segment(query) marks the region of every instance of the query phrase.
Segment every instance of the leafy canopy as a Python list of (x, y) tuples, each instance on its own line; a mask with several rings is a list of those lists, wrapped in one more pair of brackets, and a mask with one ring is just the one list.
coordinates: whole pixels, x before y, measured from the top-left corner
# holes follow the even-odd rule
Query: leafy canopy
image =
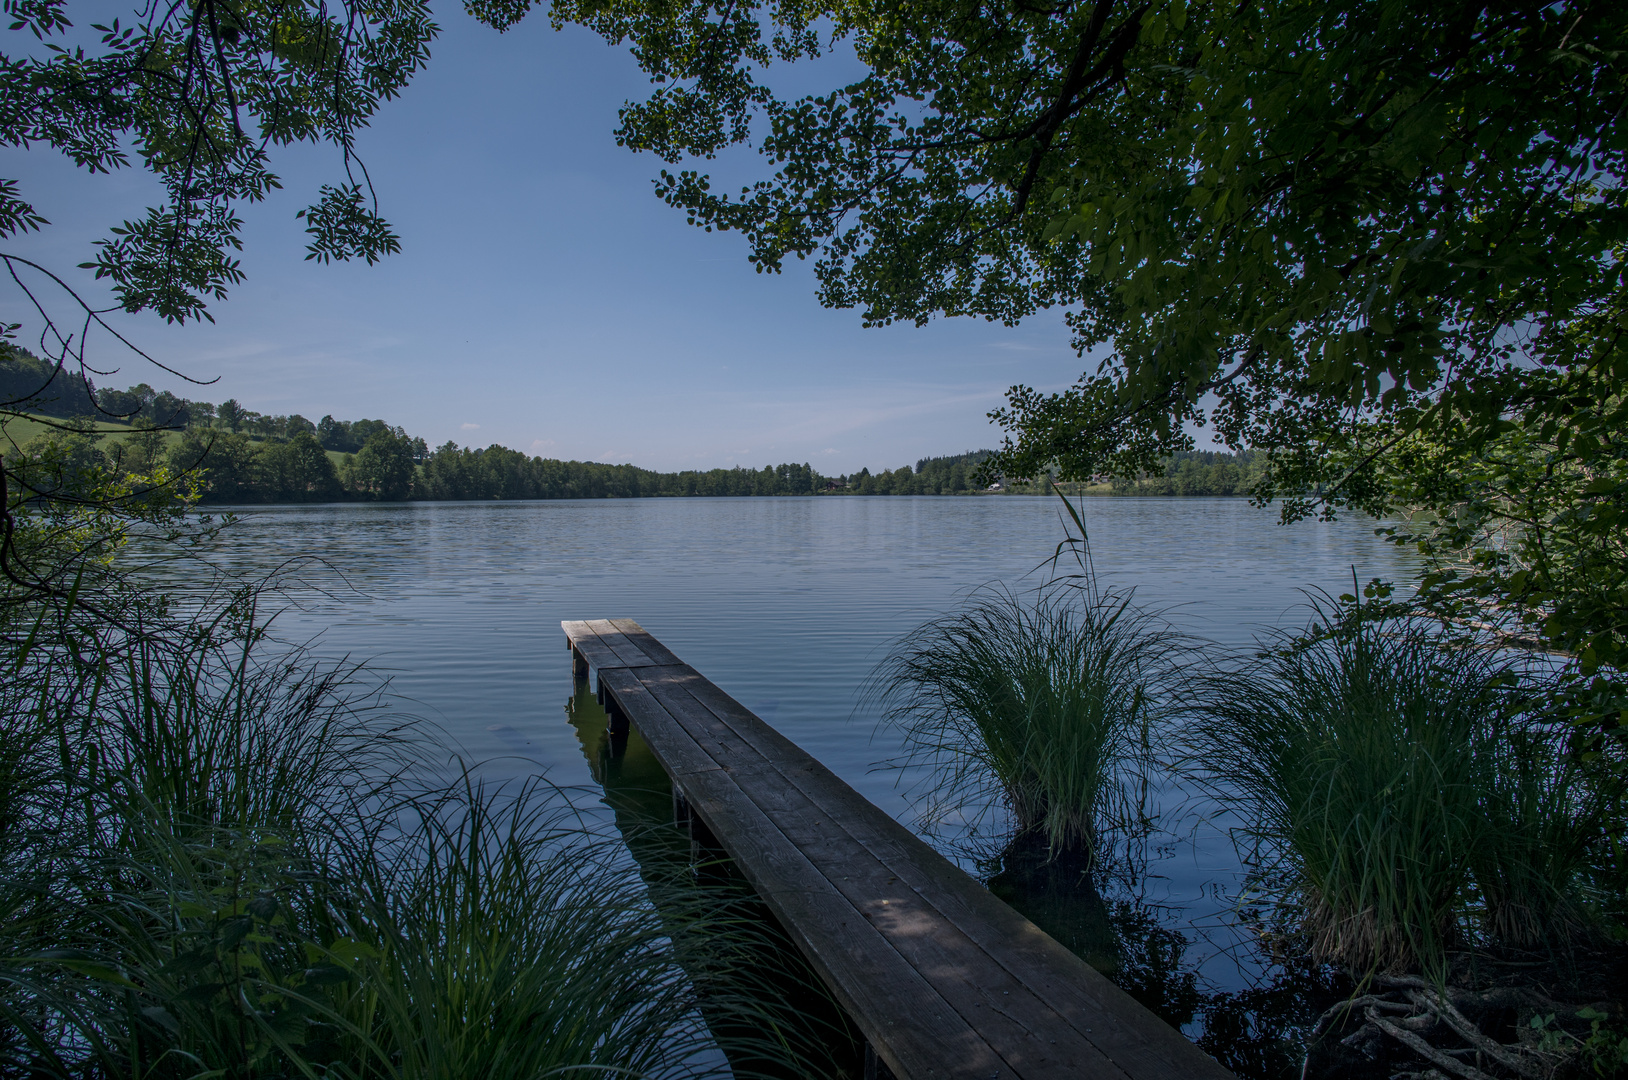
[[(354, 138), (381, 101), (394, 97), (425, 61), (436, 29), (423, 0), (350, 0), (335, 7), (305, 0), (200, 0), (187, 4), (144, 3), (123, 20), (76, 26), (65, 0), (5, 0), (12, 40), (0, 59), (0, 145), (15, 148), (50, 147), (93, 174), (139, 164), (162, 179), (168, 201), (114, 227), (85, 266), (111, 282), (120, 306), (129, 312), (151, 310), (172, 322), (208, 317), (207, 303), (241, 280), (238, 203), (259, 201), (281, 184), (271, 169), (271, 151), (299, 142), (327, 142), (340, 150), (344, 180), (322, 187), (317, 202), (300, 213), (311, 236), (308, 258), (324, 261), (363, 258), (370, 262), (399, 249), (399, 239), (376, 213), (366, 172), (354, 152)], [(47, 225), (15, 181), (0, 181), (0, 239)], [(14, 273), (22, 259), (2, 256)]]
[[(242, 279), (239, 204), (262, 200), (280, 182), (271, 168), (273, 151), (299, 142), (328, 143), (339, 150), (344, 180), (321, 187), (317, 202), (303, 211), (311, 260), (375, 259), (399, 249), (399, 240), (376, 212), (367, 175), (354, 151), (354, 138), (381, 102), (394, 96), (425, 61), (436, 29), (424, 0), (346, 0), (332, 7), (320, 0), (194, 0), (185, 4), (144, 2), (125, 18), (77, 26), (66, 0), (5, 0), (10, 32), (0, 56), (0, 147), (55, 150), (93, 174), (139, 165), (163, 181), (166, 201), (112, 228), (83, 267), (110, 283), (117, 306), (131, 313), (150, 310), (172, 323), (210, 317), (206, 307)], [(0, 622), (32, 602), (48, 600), (116, 616), (103, 600), (89, 601), (110, 558), (132, 534), (175, 541), (196, 534), (185, 514), (199, 493), (197, 474), (174, 474), (160, 463), (163, 434), (150, 423), (118, 449), (129, 453), (115, 465), (93, 447), (86, 415), (123, 415), (98, 397), (89, 376), (102, 373), (86, 360), (85, 337), (98, 325), (141, 356), (61, 274), (5, 249), (5, 240), (49, 225), (16, 181), (0, 179), (0, 258), (37, 332), (43, 363), (0, 341), (8, 376), (0, 417), (49, 413), (55, 433), (26, 447), (9, 446), (0, 468)], [(0, 326), (0, 339), (14, 336), (21, 322)]]
[[(672, 162), (714, 155), (732, 143), (754, 142), (773, 174), (727, 194), (699, 170), (664, 171), (657, 190), (701, 225), (742, 232), (759, 267), (777, 271), (787, 256), (816, 257), (823, 303), (861, 308), (868, 323), (966, 314), (1013, 322), (1045, 306), (1067, 306), (1081, 349), (1112, 343), (1103, 365), (1070, 393), (1048, 397), (1020, 387), (1001, 416), (1015, 437), (1003, 464), (1024, 474), (1145, 467), (1186, 443), (1180, 421), (1210, 421), (1230, 443), (1282, 450), (1284, 491), (1343, 478), (1350, 467), (1330, 454), (1377, 416), (1405, 418), (1412, 429), (1455, 410), (1496, 418), (1541, 365), (1597, 368), (1621, 329), (1624, 133), (1616, 122), (1628, 100), (1621, 52), (1628, 16), (1619, 5), (1304, 3), (1212, 6), (1175, 1), (1042, 4), (972, 2), (592, 4), (560, 0), (551, 12), (629, 41), (657, 88), (623, 110), (620, 139)], [(841, 44), (854, 49), (868, 74), (826, 94), (784, 101), (755, 77), (773, 60), (817, 58)], [(525, 6), (493, 1), (473, 8), (500, 27), (519, 17)]]
[[(1009, 433), (995, 466), (1014, 476), (1154, 473), (1205, 424), (1232, 448), (1267, 451), (1259, 498), (1281, 498), (1286, 519), (1347, 507), (1416, 516), (1398, 538), (1420, 543), (1429, 563), (1424, 596), (1449, 616), (1481, 618), (1578, 655), (1582, 674), (1628, 661), (1628, 565), (1623, 548), (1628, 304), (1624, 278), (1628, 6), (1596, 0), (1559, 3), (1270, 0), (1247, 5), (1161, 0), (856, 0), (848, 3), (556, 0), (550, 13), (630, 44), (655, 89), (623, 110), (619, 139), (668, 162), (656, 190), (701, 227), (741, 232), (759, 269), (777, 272), (788, 256), (814, 259), (823, 304), (859, 308), (868, 324), (962, 314), (1013, 323), (1045, 307), (1066, 309), (1077, 347), (1098, 361), (1069, 391), (1048, 394), (1018, 385), (994, 416)], [(823, 94), (785, 99), (763, 78), (766, 67), (852, 49), (864, 74)], [(762, 154), (757, 179), (725, 191), (696, 164), (738, 143)], [(516, 0), (476, 0), (472, 9), (502, 28), (526, 11)]]

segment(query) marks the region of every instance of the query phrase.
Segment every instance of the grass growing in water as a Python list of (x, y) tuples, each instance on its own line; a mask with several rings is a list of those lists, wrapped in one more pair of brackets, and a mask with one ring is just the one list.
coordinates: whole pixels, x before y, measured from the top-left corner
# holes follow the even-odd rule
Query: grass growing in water
[(1042, 836), (1052, 852), (1101, 856), (1111, 830), (1142, 825), (1147, 777), (1153, 758), (1153, 736), (1160, 715), (1165, 661), (1178, 636), (1154, 617), (1132, 606), (1130, 597), (1053, 584), (1027, 598), (994, 587), (975, 594), (962, 610), (922, 625), (907, 636), (878, 669), (872, 686), (888, 720), (901, 726), (908, 740), (908, 763), (931, 766), (936, 780), (927, 814), (986, 805), (998, 797), (1012, 813), (1019, 833)]
[[(257, 1078), (331, 1075), (390, 1078), (682, 1075), (707, 1068), (711, 1040), (675, 944), (691, 963), (708, 963), (709, 911), (658, 913), (619, 847), (588, 830), (544, 784), (505, 790), (414, 779), (414, 740), (345, 665), (322, 665), (297, 653), (263, 654), (247, 600), (221, 619), (166, 623), (157, 608), (118, 627), (81, 621), (71, 606), (10, 627), (0, 708), (0, 1071), (44, 1076)], [(748, 994), (724, 1001), (714, 994), (708, 1008), (753, 1013)]]
[(390, 1070), (378, 1074), (406, 1078), (546, 1076), (611, 1070), (637, 1077), (666, 1071), (705, 1039), (689, 977), (674, 960), (668, 928), (655, 915), (636, 876), (611, 870), (621, 856), (610, 841), (584, 833), (546, 789), (531, 788), (506, 799), (472, 788), (436, 806), (409, 808), (421, 820), (395, 843), (381, 873), (380, 859), (358, 868), (369, 880), (360, 909), (371, 947), (340, 1012), (345, 1028), (365, 1037)]
[(1532, 717), (1521, 673), (1505, 655), (1444, 639), (1438, 625), (1405, 617), (1375, 618), (1359, 609), (1332, 617), (1320, 609), (1317, 629), (1304, 638), (1282, 637), (1250, 664), (1206, 680), (1195, 703), (1188, 766), (1193, 776), (1248, 823), (1242, 829), (1269, 877), (1279, 882), (1316, 959), (1338, 963), (1357, 973), (1417, 969), (1440, 977), (1449, 950), (1474, 939), (1529, 947), (1582, 929), (1584, 878), (1606, 805), (1605, 793), (1584, 783), (1577, 762), (1566, 753), (1562, 733)]

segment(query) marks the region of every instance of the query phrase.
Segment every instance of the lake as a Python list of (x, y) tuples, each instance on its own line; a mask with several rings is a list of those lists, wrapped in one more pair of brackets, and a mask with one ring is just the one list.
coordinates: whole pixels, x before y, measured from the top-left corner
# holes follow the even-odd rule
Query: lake
[[(297, 564), (309, 588), (277, 620), (283, 639), (314, 639), (323, 654), (365, 659), (391, 678), (405, 709), (433, 721), (488, 776), (515, 776), (540, 770), (563, 786), (592, 783), (578, 740), (563, 711), (574, 687), (560, 620), (628, 616), (902, 822), (912, 817), (899, 772), (878, 766), (900, 750), (897, 740), (855, 705), (867, 676), (899, 636), (989, 582), (1029, 585), (1065, 534), (1056, 500), (1034, 496), (655, 499), (245, 508), (217, 546), (218, 558), (240, 571), (269, 571), (298, 556), (326, 562)], [(1097, 572), (1110, 585), (1135, 588), (1139, 603), (1162, 610), (1184, 632), (1227, 648), (1246, 648), (1261, 629), (1304, 623), (1307, 587), (1349, 592), (1353, 576), (1407, 578), (1409, 557), (1377, 537), (1369, 519), (1279, 526), (1275, 511), (1251, 507), (1243, 498), (1090, 498), (1083, 503)], [(1231, 917), (1241, 870), (1222, 822), (1209, 821), (1204, 804), (1189, 804), (1179, 816), (1142, 892), (1165, 925), (1191, 941), (1184, 963), (1217, 989), (1242, 988), (1258, 973)]]

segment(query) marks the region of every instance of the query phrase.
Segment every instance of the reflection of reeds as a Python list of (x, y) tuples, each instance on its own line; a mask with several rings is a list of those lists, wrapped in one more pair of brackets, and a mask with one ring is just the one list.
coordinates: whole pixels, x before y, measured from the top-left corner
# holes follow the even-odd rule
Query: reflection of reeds
[(1585, 789), (1552, 732), (1523, 711), (1528, 699), (1509, 660), (1487, 650), (1450, 646), (1432, 623), (1368, 617), (1360, 612), (1332, 620), (1318, 612), (1327, 629), (1302, 639), (1283, 638), (1249, 665), (1206, 680), (1195, 701), (1188, 769), (1218, 800), (1239, 812), (1266, 865), (1287, 881), (1313, 956), (1363, 971), (1417, 967), (1439, 972), (1446, 952), (1476, 930), (1473, 914), (1483, 914), (1482, 931), (1512, 943), (1529, 944), (1565, 928), (1580, 909), (1574, 902), (1601, 806)]
[[(449, 785), (411, 779), (408, 739), (343, 666), (323, 666), (295, 652), (268, 659), (242, 643), (258, 636), (249, 626), (223, 646), (192, 624), (106, 648), (106, 639), (71, 631), (10, 650), (0, 703), (0, 1072), (45, 1075), (413, 1078), (685, 1071), (713, 1042), (697, 1012), (693, 983), (674, 953), (679, 928), (688, 965), (710, 963), (709, 911), (672, 908), (659, 917), (619, 843), (595, 836), (547, 784), (499, 791), (460, 775)], [(744, 995), (708, 1005), (749, 1015), (754, 1004)]]
[(768, 907), (726, 853), (717, 847), (703, 825), (697, 834), (675, 818), (673, 783), (636, 728), (618, 736), (607, 731), (609, 717), (583, 680), (566, 708), (590, 767), (656, 909), (668, 925), (680, 963), (695, 989), (700, 1015), (719, 1042), (734, 1076), (850, 1077), (863, 1071), (863, 1037)]
[(993, 795), (1005, 800), (1020, 832), (1038, 831), (1054, 852), (1101, 854), (1109, 831), (1143, 824), (1145, 783), (1153, 757), (1152, 739), (1161, 706), (1160, 673), (1177, 636), (1156, 618), (1131, 606), (1130, 597), (1054, 585), (1027, 599), (994, 587), (976, 594), (962, 610), (924, 624), (906, 637), (877, 671), (873, 686), (889, 720), (904, 729), (911, 762), (935, 769), (931, 812), (986, 804)]

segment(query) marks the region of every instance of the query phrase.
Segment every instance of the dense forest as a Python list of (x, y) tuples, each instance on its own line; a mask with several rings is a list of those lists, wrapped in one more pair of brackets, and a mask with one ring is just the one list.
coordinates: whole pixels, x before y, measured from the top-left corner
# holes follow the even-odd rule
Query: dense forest
[[(343, 421), (328, 415), (314, 422), (301, 415), (265, 415), (229, 399), (218, 404), (187, 399), (142, 383), (125, 389), (97, 388), (80, 376), (61, 371), (16, 346), (0, 345), (0, 408), (61, 420), (63, 428), (40, 435), (20, 449), (31, 459), (103, 466), (127, 474), (150, 474), (162, 466), (172, 475), (196, 475), (203, 502), (230, 503), (356, 500), (473, 500), (842, 494), (861, 495), (932, 495), (1040, 491), (989, 483), (978, 473), (990, 450), (927, 458), (892, 470), (825, 476), (806, 463), (662, 473), (633, 466), (533, 457), (502, 446), (461, 447), (451, 441), (431, 450), (423, 440), (377, 418)], [(1242, 495), (1263, 467), (1258, 457), (1198, 452), (1172, 457), (1164, 476), (1083, 487), (1085, 494)], [(106, 430), (110, 421), (128, 425), (127, 430)]]

